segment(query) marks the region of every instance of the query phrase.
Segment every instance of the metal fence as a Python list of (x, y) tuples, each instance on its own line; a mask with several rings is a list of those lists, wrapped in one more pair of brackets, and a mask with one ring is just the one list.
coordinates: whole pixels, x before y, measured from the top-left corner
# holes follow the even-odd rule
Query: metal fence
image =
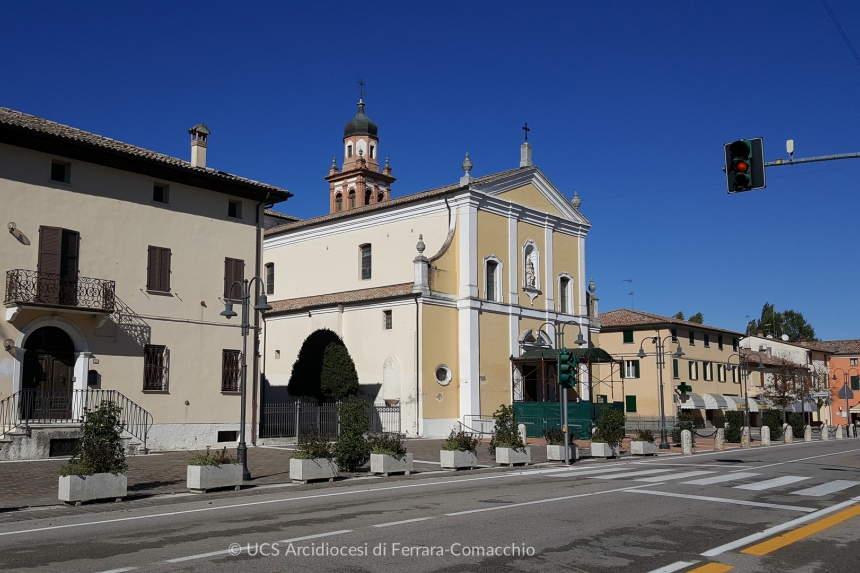
[[(339, 403), (324, 403), (320, 405), (299, 401), (280, 403), (266, 403), (261, 407), (260, 438), (296, 437), (310, 433), (336, 437), (340, 432), (340, 421), (338, 413)], [(399, 405), (375, 405), (367, 404), (367, 410), (371, 433), (401, 433), (401, 410)]]
[[(517, 416), (517, 422), (525, 425), (527, 438), (543, 438), (545, 430), (562, 427), (559, 418), (523, 416)], [(492, 434), (496, 426), (492, 417), (473, 415), (466, 415), (462, 424), (464, 430), (475, 435), (488, 436)], [(569, 432), (574, 439), (586, 439), (591, 426), (590, 419), (574, 419), (570, 418), (568, 422)]]
[(101, 310), (111, 312), (115, 309), (115, 281), (77, 276), (68, 276), (23, 269), (7, 270), (5, 303), (29, 303), (67, 306)]
[[(650, 430), (656, 433), (660, 431), (661, 427), (661, 420), (659, 416), (637, 416), (628, 414), (626, 418), (625, 431), (629, 434), (635, 433), (639, 430)], [(673, 416), (666, 416), (666, 430), (671, 433), (677, 426), (677, 419)]]

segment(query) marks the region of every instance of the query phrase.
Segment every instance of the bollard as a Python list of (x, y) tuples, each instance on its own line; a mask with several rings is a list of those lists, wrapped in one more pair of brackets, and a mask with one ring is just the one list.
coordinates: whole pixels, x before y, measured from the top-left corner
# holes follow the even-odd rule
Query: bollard
[(744, 426), (742, 429), (741, 444), (741, 448), (750, 448), (751, 443), (750, 430), (749, 426)]
[(843, 433), (843, 428), (841, 425), (837, 425), (839, 426), (836, 426), (836, 432), (835, 439), (839, 440), (844, 438)]
[(682, 430), (681, 435), (682, 449), (684, 455), (692, 455), (692, 433), (688, 430)]
[(526, 445), (527, 433), (526, 426), (524, 423), (520, 423), (519, 425), (518, 423), (518, 433), (524, 445), (525, 443)]
[(725, 448), (724, 443), (725, 445), (724, 428), (718, 428), (715, 435), (714, 442), (714, 451), (724, 451)]
[(789, 444), (793, 443), (793, 431), (792, 426), (786, 424), (784, 428), (784, 443)]
[(826, 423), (820, 426), (821, 435), (821, 439), (824, 440), (830, 440), (829, 427)]
[(761, 431), (761, 446), (767, 446), (771, 445), (770, 426), (762, 426)]
[[(805, 425), (804, 428), (804, 442), (811, 442), (812, 440), (812, 430), (810, 425)], [(822, 439), (825, 439), (826, 433), (822, 432)]]

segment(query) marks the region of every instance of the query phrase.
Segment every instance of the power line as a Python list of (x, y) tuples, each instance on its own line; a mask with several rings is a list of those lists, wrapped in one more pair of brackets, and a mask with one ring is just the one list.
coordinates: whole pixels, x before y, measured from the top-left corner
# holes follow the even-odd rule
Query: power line
[(828, 4), (827, 0), (821, 0), (821, 1), (831, 18), (842, 37), (852, 54), (854, 58), (860, 66), (860, 57), (856, 51), (853, 47), (851, 43), (837, 19), (834, 13)]

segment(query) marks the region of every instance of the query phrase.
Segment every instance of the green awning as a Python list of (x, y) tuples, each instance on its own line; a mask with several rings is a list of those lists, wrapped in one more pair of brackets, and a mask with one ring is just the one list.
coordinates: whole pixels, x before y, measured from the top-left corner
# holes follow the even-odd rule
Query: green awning
[[(568, 349), (568, 351), (577, 356), (581, 362), (602, 363), (614, 362), (613, 357), (604, 350), (595, 346), (594, 348), (584, 348)], [(539, 360), (543, 359), (556, 361), (558, 351), (553, 349), (542, 349), (540, 350), (531, 350), (524, 353), (518, 357), (511, 357), (512, 361), (520, 361)]]

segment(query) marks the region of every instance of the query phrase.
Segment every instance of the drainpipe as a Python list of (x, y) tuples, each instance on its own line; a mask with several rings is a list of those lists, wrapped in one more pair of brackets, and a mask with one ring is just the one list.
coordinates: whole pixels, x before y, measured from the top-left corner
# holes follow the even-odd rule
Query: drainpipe
[(420, 384), (419, 379), (420, 371), (419, 338), (419, 305), (418, 301), (419, 295), (415, 295), (415, 350), (414, 354), (415, 368), (415, 380), (416, 392), (415, 401), (416, 417), (415, 421), (416, 437), (420, 436), (420, 429), (419, 425), (420, 415)]
[[(254, 339), (252, 368), (253, 366), (251, 405), (252, 403), (251, 424), (251, 441), (252, 445), (256, 446), (256, 439), (257, 411), (258, 407), (257, 402), (257, 397), (259, 378), (259, 364), (258, 353), (260, 346), (260, 311), (254, 311)], [(256, 259), (255, 270), (255, 276), (260, 276), (262, 259), (262, 231), (263, 211), (265, 208), (266, 201), (269, 197), (269, 192), (267, 192), (264, 200), (259, 202), (256, 209), (256, 240), (255, 255)], [(258, 300), (260, 293), (260, 281), (254, 281), (255, 285), (255, 296), (254, 301)]]

